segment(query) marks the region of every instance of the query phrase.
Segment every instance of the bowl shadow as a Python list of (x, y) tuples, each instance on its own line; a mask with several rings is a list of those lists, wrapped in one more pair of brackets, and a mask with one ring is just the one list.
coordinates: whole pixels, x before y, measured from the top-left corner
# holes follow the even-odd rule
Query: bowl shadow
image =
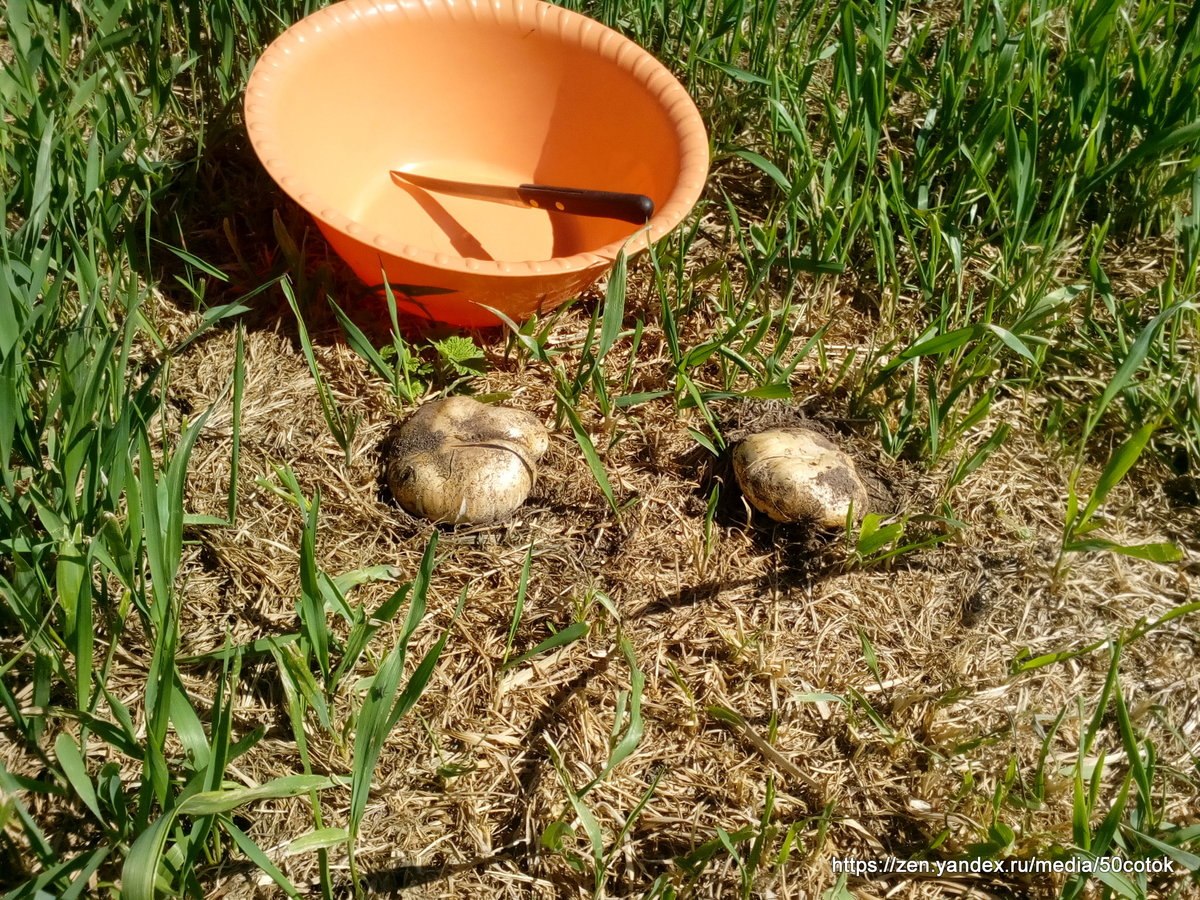
[[(164, 298), (182, 312), (190, 313), (242, 301), (250, 309), (235, 319), (249, 330), (279, 331), (299, 345), (297, 322), (277, 281), (288, 276), (312, 342), (327, 345), (344, 341), (344, 332), (328, 300), (332, 299), (377, 348), (389, 344), (392, 330), (384, 285), (365, 285), (332, 249), (308, 213), (275, 183), (257, 158), (243, 124), (237, 99), (200, 130), (200, 144), (193, 143), (179, 154), (178, 173), (154, 194), (146, 239), (129, 241), (131, 267), (145, 282), (156, 285)], [(402, 316), (399, 327), (407, 339), (432, 338), (465, 331)], [(495, 329), (478, 333), (486, 340), (499, 334)], [(187, 259), (185, 254), (204, 262), (202, 267)], [(216, 330), (233, 326), (219, 321)], [(431, 206), (441, 206), (432, 198), (427, 198)]]

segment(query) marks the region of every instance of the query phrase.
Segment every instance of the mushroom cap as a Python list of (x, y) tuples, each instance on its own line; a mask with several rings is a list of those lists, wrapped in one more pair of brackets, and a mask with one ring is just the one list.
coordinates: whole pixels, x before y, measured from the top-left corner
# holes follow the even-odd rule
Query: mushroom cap
[(744, 494), (755, 508), (779, 522), (813, 521), (825, 528), (843, 527), (852, 503), (856, 518), (861, 518), (867, 509), (868, 495), (852, 459), (821, 434), (805, 428), (775, 428), (749, 436), (733, 449), (733, 465), (736, 478)]
[(536, 464), (548, 448), (548, 433), (540, 421), (529, 412), (510, 408), (485, 405), (469, 397), (456, 396), (425, 404), (406, 421), (393, 442), (386, 468), (388, 484), (397, 502), (410, 513), (438, 522), (479, 524), (496, 521), (509, 515), (525, 501), (536, 479)]

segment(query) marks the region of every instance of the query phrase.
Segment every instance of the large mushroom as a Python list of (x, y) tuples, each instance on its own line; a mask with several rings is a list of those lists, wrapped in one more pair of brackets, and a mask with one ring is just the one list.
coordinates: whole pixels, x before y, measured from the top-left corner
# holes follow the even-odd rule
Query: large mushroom
[(530, 412), (505, 407), (489, 406), (462, 395), (426, 404), (413, 414), (400, 430), (392, 444), (386, 467), (388, 484), (395, 499), (408, 512), (437, 522), (457, 524), (479, 524), (497, 521), (510, 515), (524, 502), (536, 481), (536, 465), (548, 448), (548, 432)]
[(861, 518), (867, 509), (868, 495), (852, 459), (821, 434), (809, 429), (795, 427), (771, 429), (751, 435), (740, 442), (733, 451), (733, 465), (736, 478), (744, 494), (753, 507), (779, 522), (810, 521), (829, 529), (843, 527), (852, 506), (856, 519)]

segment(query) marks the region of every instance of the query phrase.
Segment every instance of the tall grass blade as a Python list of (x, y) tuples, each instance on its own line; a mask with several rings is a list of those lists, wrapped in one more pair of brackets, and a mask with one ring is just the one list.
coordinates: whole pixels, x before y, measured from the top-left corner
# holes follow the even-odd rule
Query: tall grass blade
[(531, 541), (524, 560), (518, 582), (518, 587), (511, 624), (506, 640), (505, 648), (501, 663), (502, 667), (506, 665), (510, 654), (523, 613), (530, 575), (534, 551), (535, 542)]
[(581, 421), (571, 402), (561, 394), (558, 394), (559, 408), (564, 414), (584, 455), (593, 476), (615, 516), (620, 514), (613, 490), (604, 467), (589, 434), (583, 426)]

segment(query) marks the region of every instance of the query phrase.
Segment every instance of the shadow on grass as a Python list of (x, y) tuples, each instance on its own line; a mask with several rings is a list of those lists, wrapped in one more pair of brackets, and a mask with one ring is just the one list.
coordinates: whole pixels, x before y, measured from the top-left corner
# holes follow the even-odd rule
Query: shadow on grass
[[(391, 327), (386, 302), (380, 291), (359, 281), (328, 244), (310, 216), (275, 183), (257, 158), (241, 120), (239, 104), (233, 103), (200, 131), (199, 143), (192, 143), (179, 153), (176, 176), (155, 193), (150, 205), (148, 229), (129, 240), (132, 266), (144, 281), (156, 285), (164, 297), (182, 311), (192, 312), (244, 301), (249, 310), (235, 319), (251, 330), (281, 331), (298, 346), (298, 335), (293, 315), (280, 288), (270, 283), (285, 275), (289, 276), (313, 343), (330, 344), (342, 340), (342, 330), (328, 301), (331, 297), (378, 348), (390, 342)], [(416, 321), (401, 321), (406, 337), (437, 336), (438, 330)], [(188, 261), (189, 255), (202, 263)]]
[(462, 862), (425, 865), (400, 865), (365, 873), (362, 878), (363, 883), (369, 893), (393, 895), (398, 891), (432, 884), (457, 874), (478, 870), (500, 863), (523, 859), (529, 855), (530, 849), (527, 843), (523, 841), (489, 855)]

